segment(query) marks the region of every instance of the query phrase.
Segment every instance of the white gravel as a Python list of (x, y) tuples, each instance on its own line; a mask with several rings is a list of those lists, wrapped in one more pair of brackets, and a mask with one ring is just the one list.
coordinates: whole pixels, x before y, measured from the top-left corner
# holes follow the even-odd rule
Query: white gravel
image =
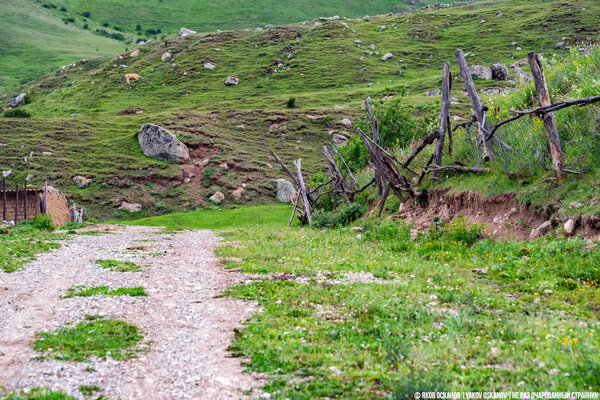
[[(218, 238), (209, 231), (187, 231), (176, 234), (161, 234), (157, 228), (110, 226), (113, 232), (99, 236), (79, 236), (67, 241), (57, 250), (39, 255), (37, 260), (26, 265), (23, 270), (9, 274), (0, 271), (0, 385), (10, 390), (44, 386), (69, 393), (79, 399), (83, 398), (78, 389), (78, 385), (97, 385), (103, 389), (102, 394), (112, 399), (243, 399), (247, 390), (262, 386), (262, 377), (243, 372), (240, 359), (231, 357), (227, 349), (233, 337), (233, 329), (257, 310), (255, 303), (217, 297), (226, 287), (246, 281), (242, 275), (224, 270), (213, 254)], [(82, 320), (86, 314), (98, 314), (132, 323), (142, 329), (149, 351), (133, 359), (122, 361), (94, 359), (90, 362), (75, 363), (50, 360), (34, 360), (39, 355), (30, 348), (36, 332), (56, 329), (68, 322)], [(150, 296), (144, 297), (82, 297), (66, 299), (61, 298), (69, 288), (78, 285), (104, 285), (114, 288), (128, 286), (143, 286)], [(99, 268), (94, 262), (98, 259), (130, 260), (149, 267), (140, 272), (115, 272)], [(126, 250), (133, 246), (148, 246), (147, 250)], [(260, 394), (260, 390), (254, 390), (254, 397)]]

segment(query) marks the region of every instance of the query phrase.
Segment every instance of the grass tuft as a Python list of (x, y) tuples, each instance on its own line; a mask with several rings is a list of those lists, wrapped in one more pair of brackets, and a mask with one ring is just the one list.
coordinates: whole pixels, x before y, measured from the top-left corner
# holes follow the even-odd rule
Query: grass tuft
[(111, 289), (107, 286), (98, 286), (90, 287), (82, 286), (78, 286), (73, 288), (70, 288), (64, 298), (83, 297), (88, 297), (92, 296), (99, 295), (107, 297), (122, 296), (128, 295), (133, 297), (140, 296), (147, 296), (146, 290), (142, 287), (124, 287), (115, 289)]
[(124, 272), (135, 272), (143, 270), (145, 267), (134, 263), (130, 261), (124, 261), (108, 259), (101, 259), (94, 262), (102, 268), (109, 269), (113, 271)]

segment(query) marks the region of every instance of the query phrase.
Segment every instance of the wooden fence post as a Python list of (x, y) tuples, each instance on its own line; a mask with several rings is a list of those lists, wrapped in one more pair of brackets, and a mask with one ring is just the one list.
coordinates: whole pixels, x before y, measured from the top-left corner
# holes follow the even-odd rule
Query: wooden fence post
[(48, 188), (47, 181), (45, 181), (44, 184), (44, 188), (43, 207), (43, 213), (47, 214), (47, 202)]
[(490, 131), (488, 123), (478, 94), (477, 93), (472, 77), (462, 50), (458, 49), (455, 53), (467, 92), (471, 101), (472, 107), (474, 111), (476, 120), (483, 132), (485, 138), (481, 144), (484, 149), (483, 157), (485, 161), (489, 161), (490, 157), (488, 153), (492, 151), (492, 145), (491, 138), (487, 138)]
[(25, 180), (24, 187), (24, 220), (28, 220), (27, 203), (27, 183)]
[[(550, 148), (554, 172), (558, 181), (563, 180), (565, 174), (563, 170), (565, 166), (563, 154), (554, 115), (552, 112), (542, 113), (541, 118), (545, 126)], [(541, 57), (533, 52), (528, 53), (529, 62), (532, 72), (539, 102), (542, 107), (546, 107), (552, 105), (546, 79), (543, 68)]]
[(299, 185), (300, 193), (297, 194), (302, 196), (307, 218), (310, 226), (312, 224), (312, 220), (311, 205), (309, 202), (307, 192), (302, 175), (301, 168), (301, 159), (297, 159), (294, 163), (296, 167), (298, 182), (299, 180)]
[(17, 225), (18, 221), (18, 213), (19, 195), (19, 186), (17, 183), (16, 187), (15, 196), (15, 211), (14, 224)]
[(6, 186), (5, 177), (2, 178), (3, 186), (2, 190), (3, 194), (3, 220), (6, 221), (6, 203), (7, 199), (6, 192)]
[[(446, 133), (449, 129), (450, 123), (450, 117), (449, 112), (450, 102), (451, 80), (450, 63), (445, 61), (444, 66), (442, 85), (442, 98), (440, 119), (439, 128), (435, 153), (434, 166), (441, 167), (443, 153), (444, 141)], [(433, 171), (433, 177), (437, 178), (438, 171)]]
[(38, 190), (36, 187), (35, 192), (35, 215), (36, 219), (39, 214), (40, 203), (39, 198)]

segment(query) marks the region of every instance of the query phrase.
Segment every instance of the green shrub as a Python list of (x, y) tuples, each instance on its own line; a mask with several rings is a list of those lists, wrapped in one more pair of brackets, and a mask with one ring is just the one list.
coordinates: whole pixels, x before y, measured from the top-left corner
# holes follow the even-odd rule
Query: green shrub
[(313, 226), (317, 228), (333, 228), (346, 225), (362, 216), (364, 212), (363, 208), (358, 204), (352, 203), (342, 207), (336, 212), (329, 212), (317, 209), (313, 215)]
[(15, 109), (4, 112), (4, 116), (6, 118), (28, 118), (32, 116), (28, 113), (28, 112), (21, 109)]
[(463, 217), (452, 220), (444, 229), (445, 237), (452, 241), (461, 242), (469, 246), (473, 245), (483, 234), (487, 226), (470, 223)]
[(295, 97), (291, 97), (287, 100), (286, 104), (287, 108), (295, 108), (295, 104), (296, 100)]
[(89, 18), (91, 17), (91, 13), (87, 11), (83, 12), (82, 11), (81, 16), (83, 16), (85, 18)]
[(31, 225), (37, 229), (42, 230), (52, 231), (56, 229), (56, 227), (54, 224), (51, 216), (47, 214), (39, 214), (35, 219), (31, 221)]

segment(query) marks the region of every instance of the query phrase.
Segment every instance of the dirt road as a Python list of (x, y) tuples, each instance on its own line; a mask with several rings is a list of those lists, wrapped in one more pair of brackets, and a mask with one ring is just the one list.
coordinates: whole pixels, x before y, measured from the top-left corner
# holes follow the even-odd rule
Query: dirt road
[[(243, 372), (240, 359), (232, 358), (226, 350), (233, 337), (233, 328), (240, 325), (255, 309), (255, 304), (224, 298), (216, 298), (225, 288), (245, 280), (241, 275), (225, 271), (213, 254), (218, 238), (210, 231), (187, 231), (176, 234), (164, 234), (155, 228), (110, 226), (112, 232), (94, 236), (77, 236), (67, 241), (57, 250), (39, 255), (37, 260), (26, 265), (23, 270), (9, 274), (0, 271), (0, 385), (10, 389), (45, 387), (66, 392), (80, 399), (79, 385), (96, 385), (103, 389), (101, 394), (111, 399), (242, 399), (250, 388), (260, 386), (259, 378)], [(53, 330), (69, 322), (83, 320), (86, 314), (127, 321), (142, 329), (145, 342), (149, 342), (149, 351), (129, 360), (117, 361), (110, 358), (79, 363), (48, 360), (34, 360), (39, 355), (30, 347), (36, 332)], [(148, 293), (148, 297), (89, 297), (61, 298), (68, 289), (77, 285), (95, 286), (104, 285), (114, 288), (129, 286), (143, 286)], [(94, 262), (99, 259), (128, 260), (148, 267), (139, 272), (116, 272), (100, 268)], [(261, 394), (257, 388), (252, 395)]]

